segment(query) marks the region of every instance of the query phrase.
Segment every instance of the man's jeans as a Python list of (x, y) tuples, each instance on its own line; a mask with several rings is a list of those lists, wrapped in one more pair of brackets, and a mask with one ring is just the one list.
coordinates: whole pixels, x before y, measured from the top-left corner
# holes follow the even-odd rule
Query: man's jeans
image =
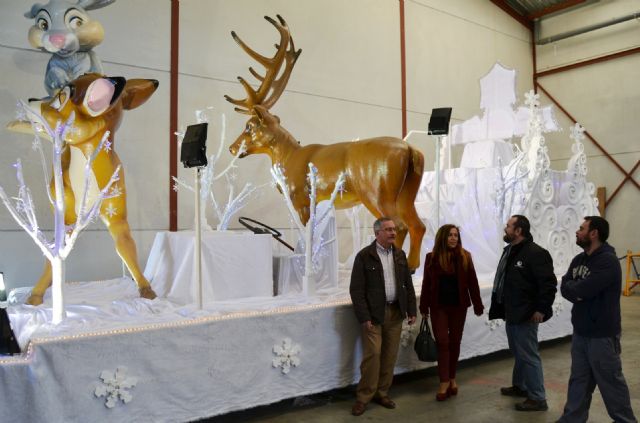
[(541, 358), (538, 351), (538, 341), (537, 337), (538, 329), (538, 323), (528, 322), (516, 324), (506, 323), (506, 331), (509, 348), (514, 355), (515, 361), (512, 377), (512, 385), (527, 391), (529, 400), (541, 401), (546, 399)]
[(576, 423), (587, 422), (593, 392), (597, 384), (609, 416), (617, 423), (633, 423), (637, 422), (631, 407), (629, 390), (622, 372), (620, 340), (620, 335), (606, 338), (587, 338), (574, 333), (572, 339), (571, 358), (572, 356), (571, 375), (569, 381), (567, 400), (562, 418), (558, 421)]

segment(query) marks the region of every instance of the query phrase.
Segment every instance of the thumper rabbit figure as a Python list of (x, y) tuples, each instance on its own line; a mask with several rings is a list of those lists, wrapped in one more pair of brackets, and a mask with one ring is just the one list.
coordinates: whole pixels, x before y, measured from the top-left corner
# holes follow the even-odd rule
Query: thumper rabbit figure
[(69, 82), (86, 73), (103, 73), (101, 62), (92, 49), (104, 40), (104, 29), (100, 22), (93, 20), (86, 11), (105, 7), (116, 0), (51, 0), (45, 4), (35, 3), (24, 16), (35, 21), (34, 25), (29, 29), (29, 42), (34, 47), (52, 53), (52, 56), (48, 63), (45, 76), (45, 87), (50, 97)]

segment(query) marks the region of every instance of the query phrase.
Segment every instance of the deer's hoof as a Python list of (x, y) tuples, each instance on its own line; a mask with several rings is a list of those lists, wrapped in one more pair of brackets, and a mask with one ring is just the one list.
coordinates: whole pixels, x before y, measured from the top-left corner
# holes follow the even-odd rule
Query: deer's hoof
[(37, 306), (42, 304), (43, 302), (43, 295), (33, 294), (31, 294), (25, 303), (29, 305)]
[(157, 296), (156, 294), (150, 286), (146, 286), (148, 287), (139, 288), (139, 293), (142, 298), (151, 299), (151, 300), (156, 298)]

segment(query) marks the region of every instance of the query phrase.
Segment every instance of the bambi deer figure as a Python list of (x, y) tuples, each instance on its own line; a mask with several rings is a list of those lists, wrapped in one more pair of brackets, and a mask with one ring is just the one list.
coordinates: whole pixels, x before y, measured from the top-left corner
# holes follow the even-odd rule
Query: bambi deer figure
[[(158, 85), (157, 80), (137, 79), (126, 80), (120, 77), (108, 77), (94, 73), (83, 75), (66, 85), (51, 98), (40, 104), (38, 111), (53, 128), (58, 121), (66, 122), (74, 113), (73, 128), (67, 134), (62, 159), (65, 211), (65, 225), (75, 224), (82, 197), (87, 196), (86, 207), (90, 207), (121, 163), (113, 148), (114, 134), (120, 125), (124, 110), (131, 110), (143, 104), (155, 91)], [(121, 167), (117, 184), (111, 188), (120, 194), (105, 201), (101, 204), (100, 215), (115, 243), (116, 251), (125, 263), (137, 284), (140, 295), (151, 300), (157, 296), (139, 268), (136, 248), (127, 219), (125, 174)], [(42, 304), (44, 294), (52, 281), (51, 263), (47, 259), (43, 273), (34, 287), (27, 303), (34, 305)], [(97, 148), (108, 130), (110, 134), (108, 147), (99, 151), (92, 165), (92, 174), (85, 193), (85, 178), (83, 170), (88, 159)], [(23, 121), (15, 121), (8, 124), (9, 129), (18, 132), (32, 133), (31, 123)], [(51, 196), (55, 197), (53, 178), (50, 186)]]
[(362, 203), (375, 217), (387, 216), (394, 219), (398, 228), (395, 244), (398, 248), (402, 246), (408, 232), (410, 236), (409, 267), (415, 269), (419, 266), (421, 242), (426, 228), (418, 216), (414, 206), (414, 201), (422, 178), (424, 159), (422, 154), (399, 138), (382, 137), (324, 145), (315, 144), (303, 146), (280, 125), (280, 118), (268, 112), (283, 92), (301, 50), (296, 50), (286, 22), (280, 15), (277, 20), (265, 17), (279, 32), (280, 40), (274, 57), (265, 57), (251, 49), (232, 31), (231, 36), (249, 56), (265, 68), (265, 74), (261, 75), (250, 66), (249, 72), (260, 81), (259, 89), (254, 89), (242, 77), (238, 78), (248, 95), (244, 100), (238, 100), (225, 96), (227, 100), (236, 106), (235, 111), (251, 116), (243, 132), (229, 148), (234, 156), (244, 142), (246, 151), (240, 156), (263, 153), (269, 155), (273, 165), (279, 165), (283, 170), (288, 182), (291, 200), (304, 225), (309, 219), (309, 194), (306, 179), (309, 161), (314, 163), (318, 170), (317, 181), (317, 200), (321, 201), (329, 198), (340, 173), (346, 172), (345, 192), (335, 200), (335, 207), (342, 210)]

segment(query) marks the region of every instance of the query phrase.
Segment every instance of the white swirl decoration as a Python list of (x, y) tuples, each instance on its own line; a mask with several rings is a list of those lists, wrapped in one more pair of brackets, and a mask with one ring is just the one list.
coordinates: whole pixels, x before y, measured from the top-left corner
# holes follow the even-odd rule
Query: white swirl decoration
[(553, 248), (551, 252), (554, 268), (557, 273), (558, 270), (567, 268), (569, 264), (569, 257), (565, 248), (561, 248), (553, 251)]
[(527, 172), (528, 170), (527, 162), (524, 160), (520, 160), (517, 167), (517, 173), (523, 174)]
[(547, 202), (552, 202), (554, 194), (554, 189), (553, 184), (550, 178), (546, 178), (541, 180), (538, 186), (538, 193), (542, 201)]
[(587, 165), (586, 167), (587, 160), (586, 155), (582, 154), (578, 154), (580, 155), (575, 155), (569, 160), (567, 168), (570, 173), (576, 178), (577, 178), (587, 175)]
[(560, 233), (560, 231), (554, 231), (556, 230), (549, 232), (547, 239), (547, 245), (550, 250), (557, 250), (561, 248), (562, 246), (562, 237)]
[(534, 189), (535, 183), (535, 179), (531, 178), (528, 178), (522, 182), (522, 189), (523, 191), (528, 193), (532, 191)]
[(557, 223), (557, 212), (555, 206), (551, 205), (546, 205), (543, 209), (541, 220), (541, 224), (549, 228), (554, 228)]
[(584, 153), (584, 145), (580, 142), (576, 142), (572, 145), (571, 149), (573, 154), (580, 154)]
[(576, 207), (568, 206), (562, 206), (558, 207), (558, 216), (559, 222), (561, 227), (569, 231), (576, 230), (578, 229), (580, 217)]
[(597, 208), (594, 206), (594, 202), (590, 199), (586, 199), (586, 200), (581, 202), (580, 205), (580, 211), (582, 216), (590, 216), (599, 213), (596, 213)]
[(558, 249), (565, 250), (569, 250), (569, 246), (570, 240), (569, 232), (566, 230), (554, 230), (550, 231), (547, 237), (547, 244), (550, 249), (554, 250)]
[(534, 223), (539, 224), (541, 221), (544, 205), (541, 199), (537, 198), (531, 198), (529, 205), (529, 217)]
[(568, 203), (572, 205), (576, 205), (582, 199), (584, 186), (583, 184), (576, 182), (572, 181), (564, 184), (560, 189), (560, 203)]
[(544, 158), (542, 153), (541, 150), (538, 150), (537, 158), (535, 162), (535, 169), (536, 173), (537, 173), (541, 172), (544, 168)]

